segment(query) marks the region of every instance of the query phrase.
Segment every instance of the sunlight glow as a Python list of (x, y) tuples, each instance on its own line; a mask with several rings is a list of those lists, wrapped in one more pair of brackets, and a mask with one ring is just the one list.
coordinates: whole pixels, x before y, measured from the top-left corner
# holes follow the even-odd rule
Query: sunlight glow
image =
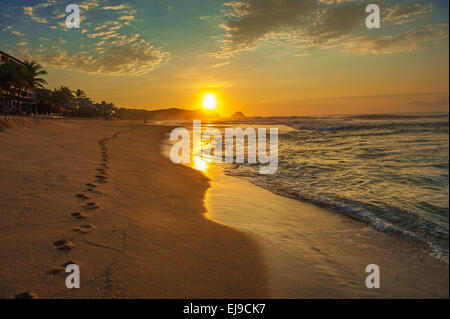
[(194, 168), (205, 173), (208, 167), (208, 166), (207, 162), (202, 159), (203, 158), (197, 157), (195, 158), (194, 159)]
[(217, 107), (218, 103), (214, 94), (213, 93), (209, 93), (204, 96), (202, 103), (202, 107), (206, 109), (211, 110), (215, 109)]

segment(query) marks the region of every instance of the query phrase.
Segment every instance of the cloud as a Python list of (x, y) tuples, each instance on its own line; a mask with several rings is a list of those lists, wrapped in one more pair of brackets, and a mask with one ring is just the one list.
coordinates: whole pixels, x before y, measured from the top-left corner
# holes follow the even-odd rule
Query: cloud
[(4, 33), (5, 32), (9, 31), (11, 34), (19, 36), (24, 36), (24, 34), (17, 30), (14, 30), (13, 26), (8, 26), (3, 29)]
[(125, 4), (121, 4), (123, 5), (112, 6), (108, 6), (101, 8), (104, 10), (121, 10), (129, 8), (129, 6)]
[(96, 8), (100, 6), (99, 0), (87, 0), (77, 5), (81, 8), (79, 9), (83, 9), (87, 11), (93, 8)]
[[(68, 33), (65, 21), (65, 6), (60, 3), (69, 4), (70, 0), (59, 1), (49, 0), (36, 5), (23, 7), (23, 12), (34, 21), (49, 24), (51, 42), (46, 45), (38, 44), (33, 45), (27, 42), (21, 42), (16, 45), (24, 58), (32, 59), (37, 61), (46, 67), (51, 67), (59, 69), (67, 69), (90, 74), (113, 75), (142, 75), (148, 73), (167, 62), (170, 56), (168, 52), (156, 46), (136, 33), (130, 28), (124, 28), (135, 21), (136, 10), (131, 6), (130, 1), (118, 0), (111, 1), (99, 0), (85, 0), (77, 3), (81, 10), (81, 29), (61, 37), (56, 32), (64, 31)], [(77, 46), (71, 45), (72, 34), (77, 37)], [(62, 5), (55, 6), (56, 2)]]
[(89, 38), (93, 38), (102, 37), (108, 36), (112, 34), (118, 35), (114, 30), (111, 30), (107, 31), (95, 33), (92, 33), (87, 35)]
[(359, 5), (353, 5), (336, 7), (324, 10), (316, 16), (316, 18), (311, 26), (305, 28), (305, 38), (311, 42), (317, 44), (337, 40), (350, 35), (355, 28), (362, 25), (365, 20), (366, 14), (364, 10), (364, 6), (357, 4)]
[(449, 101), (448, 97), (446, 97), (433, 101), (414, 101), (410, 103), (410, 105), (415, 106), (423, 106), (434, 107), (447, 106), (449, 105)]
[(33, 20), (40, 23), (48, 23), (47, 19), (45, 18), (41, 18), (35, 15), (34, 12), (35, 7), (25, 6), (27, 7), (23, 7), (24, 13), (26, 15), (27, 15)]
[(148, 73), (167, 61), (169, 54), (147, 43), (145, 44), (139, 44), (128, 46), (119, 46), (100, 49), (98, 55), (92, 55), (86, 52), (81, 52), (70, 55), (67, 51), (63, 50), (50, 51), (45, 54), (33, 57), (43, 64), (43, 65), (61, 69), (70, 69), (90, 74), (115, 75), (142, 75)]
[[(220, 26), (225, 32), (220, 49), (210, 54), (219, 58), (227, 58), (245, 51), (254, 49), (265, 44), (283, 44), (292, 45), (298, 48), (312, 48), (325, 49), (335, 47), (342, 47), (347, 51), (352, 50), (356, 53), (391, 53), (423, 48), (425, 44), (432, 43), (445, 38), (438, 27), (425, 27), (408, 32), (386, 35), (390, 32), (369, 32), (364, 25), (367, 14), (365, 10), (367, 3), (356, 0), (259, 0), (241, 0), (224, 3), (225, 19)], [(386, 5), (387, 16), (384, 21), (388, 21), (396, 24), (405, 23), (416, 17), (424, 15), (433, 11), (433, 5), (425, 2), (404, 2), (390, 7)], [(390, 1), (382, 1), (383, 5), (392, 3)]]
[(221, 27), (227, 31), (226, 39), (223, 41), (224, 45), (216, 55), (226, 57), (236, 53), (254, 48), (259, 45), (262, 40), (273, 32), (281, 30), (284, 31), (293, 29), (300, 26), (300, 19), (306, 19), (314, 6), (315, 1), (311, 0), (300, 1), (296, 0), (249, 0), (245, 1), (234, 1), (223, 4), (232, 9), (226, 13), (230, 19), (224, 22)]
[(299, 1), (295, 0), (248, 0), (224, 3), (231, 9), (227, 14), (228, 19), (221, 26), (227, 33), (220, 51), (216, 52), (217, 57), (227, 57), (240, 52), (253, 49), (267, 41), (280, 40), (285, 40), (306, 46), (310, 46), (336, 40), (348, 35), (351, 31), (364, 22), (365, 13), (364, 8), (361, 4), (357, 3), (329, 7), (318, 1), (310, 0)]
[(397, 24), (402, 24), (407, 23), (413, 21), (415, 17), (426, 14), (432, 12), (434, 7), (432, 2), (416, 2), (403, 5), (397, 5), (392, 8), (388, 8), (387, 14), (384, 20), (387, 21), (391, 21)]
[(24, 14), (27, 15), (33, 20), (39, 23), (43, 23), (47, 24), (48, 20), (45, 18), (40, 17), (36, 16), (35, 11), (36, 9), (47, 8), (49, 7), (57, 4), (57, 0), (49, 0), (47, 1), (34, 6), (26, 6), (22, 7), (24, 11)]
[(220, 62), (211, 66), (211, 68), (217, 68), (225, 66), (230, 64), (232, 62), (226, 61), (222, 61), (224, 62)]
[(448, 37), (448, 24), (437, 24), (419, 29), (414, 29), (395, 35), (384, 36), (375, 38), (371, 38), (357, 37), (340, 45), (347, 51), (368, 54), (390, 54), (423, 49), (428, 43), (438, 43), (439, 41)]
[(134, 20), (135, 17), (132, 15), (128, 15), (126, 16), (122, 16), (117, 19), (122, 21), (125, 20), (127, 21), (130, 20)]
[(17, 43), (18, 48), (19, 47), (23, 47), (27, 45), (28, 45), (28, 44), (27, 40), (23, 40)]

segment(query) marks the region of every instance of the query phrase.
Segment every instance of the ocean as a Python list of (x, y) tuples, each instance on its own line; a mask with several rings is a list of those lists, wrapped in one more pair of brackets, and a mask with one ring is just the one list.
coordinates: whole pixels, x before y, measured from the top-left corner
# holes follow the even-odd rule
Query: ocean
[(449, 120), (448, 113), (442, 114), (424, 114), (324, 116), (325, 117), (285, 117), (253, 118), (227, 122), (216, 123), (214, 127), (286, 127), (279, 130), (279, 164), (277, 172), (272, 175), (259, 175), (259, 164), (221, 164), (225, 174), (247, 179), (256, 185), (277, 194), (302, 201), (309, 202), (334, 212), (348, 215), (370, 225), (382, 232), (394, 232), (429, 244), (435, 256), (448, 263), (449, 193)]

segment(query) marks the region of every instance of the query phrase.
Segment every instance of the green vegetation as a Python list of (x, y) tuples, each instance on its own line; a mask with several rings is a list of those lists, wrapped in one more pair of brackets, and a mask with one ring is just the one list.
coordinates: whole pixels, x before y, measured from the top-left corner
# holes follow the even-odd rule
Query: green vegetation
[(85, 92), (80, 89), (72, 90), (64, 86), (57, 88), (52, 91), (45, 88), (47, 81), (41, 77), (48, 73), (37, 63), (33, 61), (25, 61), (23, 64), (8, 62), (0, 64), (0, 114), (41, 114), (90, 117), (98, 117), (109, 118), (114, 116), (116, 109), (113, 103), (103, 101), (100, 103), (92, 103)]

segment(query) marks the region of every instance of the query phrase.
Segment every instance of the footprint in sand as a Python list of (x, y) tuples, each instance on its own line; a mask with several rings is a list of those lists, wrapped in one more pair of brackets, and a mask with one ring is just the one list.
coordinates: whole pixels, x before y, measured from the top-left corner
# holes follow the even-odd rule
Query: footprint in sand
[(63, 274), (61, 273), (65, 273), (65, 268), (63, 267), (56, 267), (46, 273), (51, 277), (53, 277)]
[(15, 294), (15, 299), (38, 299), (38, 298), (37, 294), (33, 293), (25, 292), (21, 293), (20, 293), (16, 295)]
[(77, 194), (76, 197), (78, 197), (80, 199), (85, 200), (90, 199), (90, 197), (84, 194), (80, 193), (81, 194)]
[(79, 266), (80, 264), (80, 262), (72, 260), (68, 260), (70, 261), (65, 262), (59, 266), (55, 267), (46, 273), (51, 277), (55, 277), (62, 274), (65, 274), (67, 266), (74, 264)]
[(75, 260), (72, 260), (68, 261), (62, 264), (62, 267), (64, 267), (64, 269), (68, 266), (74, 264), (80, 266), (80, 262), (79, 262)]
[(85, 224), (78, 227), (74, 228), (74, 231), (79, 233), (86, 234), (90, 232), (95, 228), (94, 226), (89, 224)]
[(83, 206), (86, 209), (95, 210), (93, 209), (98, 209), (100, 208), (96, 203), (92, 202), (89, 203)]
[(53, 244), (54, 247), (59, 250), (64, 251), (71, 250), (74, 248), (74, 244), (72, 242), (65, 239), (60, 239), (62, 240), (55, 241)]
[(94, 176), (97, 178), (96, 182), (99, 183), (103, 184), (107, 183), (107, 177), (105, 176), (99, 175)]
[(87, 187), (87, 191), (92, 192), (98, 192), (96, 191), (95, 191), (95, 187), (96, 189), (97, 185), (91, 183), (87, 183), (86, 185)]
[(75, 212), (70, 215), (76, 219), (86, 219), (87, 217), (86, 215), (79, 212)]
[(99, 191), (94, 189), (88, 188), (87, 191), (91, 193), (100, 194), (101, 194), (103, 193)]

